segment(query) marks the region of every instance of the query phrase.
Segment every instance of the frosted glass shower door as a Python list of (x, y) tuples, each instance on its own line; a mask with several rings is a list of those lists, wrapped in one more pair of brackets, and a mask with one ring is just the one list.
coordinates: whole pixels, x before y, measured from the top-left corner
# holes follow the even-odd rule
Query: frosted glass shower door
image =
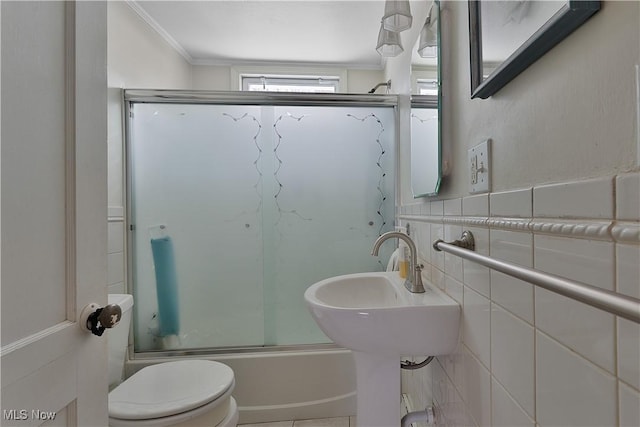
[[(182, 104), (132, 103), (133, 117), (130, 122), (129, 154), (131, 246), (130, 268), (135, 300), (135, 350), (214, 348), (330, 343), (311, 318), (303, 299), (304, 290), (317, 281), (340, 274), (383, 270), (394, 245), (384, 245), (380, 258), (369, 255), (377, 236), (394, 228), (395, 111), (394, 107), (190, 105)], [(177, 304), (176, 335), (166, 336), (166, 310), (160, 302)], [(161, 257), (152, 251), (151, 238), (170, 239), (172, 250)], [(167, 301), (167, 286), (176, 288), (177, 300)], [(162, 277), (168, 265), (175, 269), (175, 277)]]
[(394, 214), (395, 138), (394, 109), (381, 107), (294, 107), (276, 106), (274, 110), (274, 188), (268, 211), (274, 216), (264, 223), (265, 236), (272, 232), (273, 251), (265, 255), (265, 339), (268, 344), (277, 345), (322, 342), (328, 340), (317, 327), (303, 302), (304, 291), (315, 282), (332, 276), (357, 272), (378, 271), (384, 268), (379, 260), (387, 260), (393, 245), (388, 245), (380, 258), (371, 256), (371, 248), (379, 234), (393, 229)]
[[(133, 272), (135, 307), (135, 343), (137, 351), (165, 348), (188, 348), (263, 345), (263, 326), (262, 233), (260, 151), (258, 147), (260, 134), (259, 107), (159, 104), (134, 104), (130, 138), (131, 220), (136, 229), (133, 233)], [(150, 245), (151, 233), (161, 225), (173, 242), (177, 282), (180, 325), (179, 343), (160, 336), (158, 328), (158, 309), (154, 268)]]

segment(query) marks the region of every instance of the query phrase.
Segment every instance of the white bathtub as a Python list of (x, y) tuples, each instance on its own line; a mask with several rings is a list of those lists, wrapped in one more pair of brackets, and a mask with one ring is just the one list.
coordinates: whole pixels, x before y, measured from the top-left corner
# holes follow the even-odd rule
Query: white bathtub
[(136, 359), (128, 362), (126, 371), (128, 376), (145, 366), (186, 357), (219, 361), (228, 365), (235, 371), (236, 387), (233, 393), (240, 409), (240, 423), (251, 423), (316, 418), (350, 416), (355, 415), (356, 389), (354, 363), (350, 351), (342, 349), (253, 352), (192, 356), (182, 356)]

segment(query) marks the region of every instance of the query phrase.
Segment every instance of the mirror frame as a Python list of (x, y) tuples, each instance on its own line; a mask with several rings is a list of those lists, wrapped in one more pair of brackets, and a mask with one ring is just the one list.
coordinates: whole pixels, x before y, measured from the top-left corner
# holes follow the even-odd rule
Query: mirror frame
[(493, 95), (528, 67), (576, 29), (600, 9), (600, 0), (566, 0), (564, 5), (525, 42), (511, 55), (494, 70), (487, 78), (483, 80), (482, 52), (481, 4), (484, 0), (468, 0), (471, 79), (471, 98), (480, 98), (485, 99)]
[[(437, 110), (438, 116), (438, 128), (437, 143), (438, 149), (437, 170), (437, 180), (432, 191), (422, 192), (414, 192), (415, 184), (413, 181), (413, 175), (412, 166), (410, 166), (410, 190), (414, 199), (437, 196), (441, 186), (443, 177), (442, 156), (442, 79), (443, 75), (442, 70), (442, 36), (441, 13), (441, 7), (440, 0), (434, 0), (432, 6), (436, 8), (437, 18), (437, 38), (438, 42), (437, 55), (437, 85), (438, 91), (436, 96), (432, 95), (425, 95), (411, 94), (410, 99), (410, 118), (412, 108), (420, 108), (433, 109)], [(410, 146), (413, 152), (413, 144), (419, 142), (414, 140), (412, 134)], [(412, 164), (414, 152), (410, 153), (410, 165)]]

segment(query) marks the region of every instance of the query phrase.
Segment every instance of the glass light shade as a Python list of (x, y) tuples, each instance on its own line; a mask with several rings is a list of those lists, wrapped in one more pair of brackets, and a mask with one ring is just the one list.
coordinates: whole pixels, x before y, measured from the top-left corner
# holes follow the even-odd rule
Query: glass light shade
[(403, 48), (401, 44), (400, 34), (399, 33), (387, 30), (384, 27), (381, 23), (376, 49), (381, 56), (386, 57), (394, 57), (398, 55), (403, 52)]
[(438, 42), (437, 38), (436, 25), (432, 25), (430, 18), (427, 18), (426, 22), (421, 30), (420, 35), (418, 47), (418, 53), (421, 57), (426, 58), (437, 57)]
[(400, 32), (410, 28), (412, 23), (412, 16), (411, 14), (409, 0), (386, 0), (385, 5), (385, 12), (382, 20), (384, 28), (389, 31)]

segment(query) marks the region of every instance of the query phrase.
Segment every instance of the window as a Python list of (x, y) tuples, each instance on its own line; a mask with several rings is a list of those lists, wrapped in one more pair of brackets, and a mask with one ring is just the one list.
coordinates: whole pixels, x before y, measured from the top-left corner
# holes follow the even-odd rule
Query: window
[(418, 95), (432, 95), (437, 96), (439, 88), (438, 85), (437, 80), (433, 79), (418, 79), (417, 82)]
[(339, 84), (339, 78), (331, 76), (327, 77), (303, 76), (298, 77), (294, 76), (242, 76), (242, 91), (249, 91), (293, 92), (320, 93), (334, 93), (338, 92)]

